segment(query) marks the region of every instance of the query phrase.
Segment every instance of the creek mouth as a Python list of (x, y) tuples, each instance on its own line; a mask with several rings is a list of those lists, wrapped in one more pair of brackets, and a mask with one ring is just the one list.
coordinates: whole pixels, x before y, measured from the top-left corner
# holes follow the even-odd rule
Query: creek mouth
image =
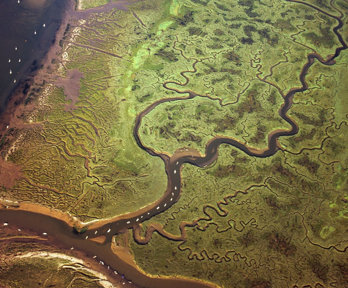
[(10, 98), (20, 83), (32, 77), (42, 66), (42, 62), (50, 48), (55, 42), (56, 34), (60, 27), (66, 10), (68, 9), (70, 0), (45, 0), (41, 1), (37, 0), (2, 0), (0, 3), (0, 37), (1, 41), (0, 50), (0, 114), (6, 111), (7, 105)]

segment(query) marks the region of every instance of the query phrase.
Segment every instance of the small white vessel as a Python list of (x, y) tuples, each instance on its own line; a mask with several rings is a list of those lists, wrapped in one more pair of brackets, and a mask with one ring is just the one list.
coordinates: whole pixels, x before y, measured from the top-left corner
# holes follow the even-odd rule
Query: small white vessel
[(42, 26), (45, 28), (46, 26), (45, 22)]
[(12, 75), (12, 70), (10, 68), (9, 74)]
[(34, 32), (34, 35), (38, 34), (37, 33), (36, 29)]
[(16, 83), (17, 82), (15, 78), (13, 81), (13, 83)]
[(20, 0), (18, 0), (17, 3), (20, 4)]
[(11, 61), (11, 59), (9, 59), (8, 62), (9, 64)]
[(16, 52), (18, 49), (18, 47), (16, 45), (14, 49), (15, 49)]
[(18, 61), (18, 63), (21, 63), (21, 58), (19, 58)]

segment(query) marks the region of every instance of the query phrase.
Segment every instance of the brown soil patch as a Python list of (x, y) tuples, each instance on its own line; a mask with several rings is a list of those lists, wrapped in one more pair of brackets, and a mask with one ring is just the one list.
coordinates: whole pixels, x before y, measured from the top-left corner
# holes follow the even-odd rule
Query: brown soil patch
[(70, 103), (65, 106), (65, 111), (70, 111), (76, 108), (75, 104), (78, 100), (78, 98), (80, 90), (80, 79), (83, 78), (83, 73), (82, 73), (76, 69), (72, 70), (69, 70), (65, 79), (64, 78), (60, 78), (55, 82), (56, 86), (57, 86), (64, 89), (64, 93), (66, 96), (66, 101), (70, 101)]
[(13, 187), (16, 181), (22, 177), (21, 167), (11, 162), (10, 162), (3, 160), (0, 156), (0, 186), (3, 186), (8, 189)]

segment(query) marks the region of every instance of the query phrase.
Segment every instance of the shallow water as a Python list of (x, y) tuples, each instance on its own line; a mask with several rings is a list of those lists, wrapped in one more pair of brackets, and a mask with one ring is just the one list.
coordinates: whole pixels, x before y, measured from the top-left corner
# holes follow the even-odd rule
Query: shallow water
[(0, 102), (0, 113), (5, 109), (8, 98), (11, 93), (16, 86), (31, 73), (40, 67), (40, 63), (44, 56), (55, 39), (56, 32), (60, 25), (64, 10), (67, 6), (67, 0), (1, 0), (0, 5)]

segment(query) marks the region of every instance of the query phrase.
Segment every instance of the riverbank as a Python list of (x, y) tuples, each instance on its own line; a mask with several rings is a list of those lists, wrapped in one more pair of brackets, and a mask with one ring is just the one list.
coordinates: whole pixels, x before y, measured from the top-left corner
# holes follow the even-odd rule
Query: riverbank
[[(17, 268), (23, 265), (22, 259), (26, 263), (25, 259), (31, 259), (36, 258), (43, 262), (51, 260), (55, 261), (60, 260), (70, 261), (66, 265), (73, 265), (77, 264), (83, 270), (89, 273), (95, 277), (94, 281), (97, 281), (102, 287), (106, 288), (123, 287), (134, 288), (138, 286), (125, 280), (123, 274), (115, 274), (114, 271), (109, 269), (99, 261), (87, 255), (84, 252), (77, 249), (71, 249), (55, 240), (55, 235), (45, 233), (39, 234), (35, 231), (17, 223), (17, 225), (11, 221), (11, 222), (0, 223), (2, 227), (0, 241), (3, 254), (0, 260), (0, 268), (11, 269), (12, 267), (15, 271), (12, 273), (20, 273)], [(19, 249), (19, 251), (16, 250), (19, 244), (28, 249)], [(4, 280), (17, 281), (11, 277)], [(4, 283), (0, 279), (0, 287)], [(0, 208), (0, 215), (2, 210)], [(25, 281), (29, 279), (22, 279)]]

